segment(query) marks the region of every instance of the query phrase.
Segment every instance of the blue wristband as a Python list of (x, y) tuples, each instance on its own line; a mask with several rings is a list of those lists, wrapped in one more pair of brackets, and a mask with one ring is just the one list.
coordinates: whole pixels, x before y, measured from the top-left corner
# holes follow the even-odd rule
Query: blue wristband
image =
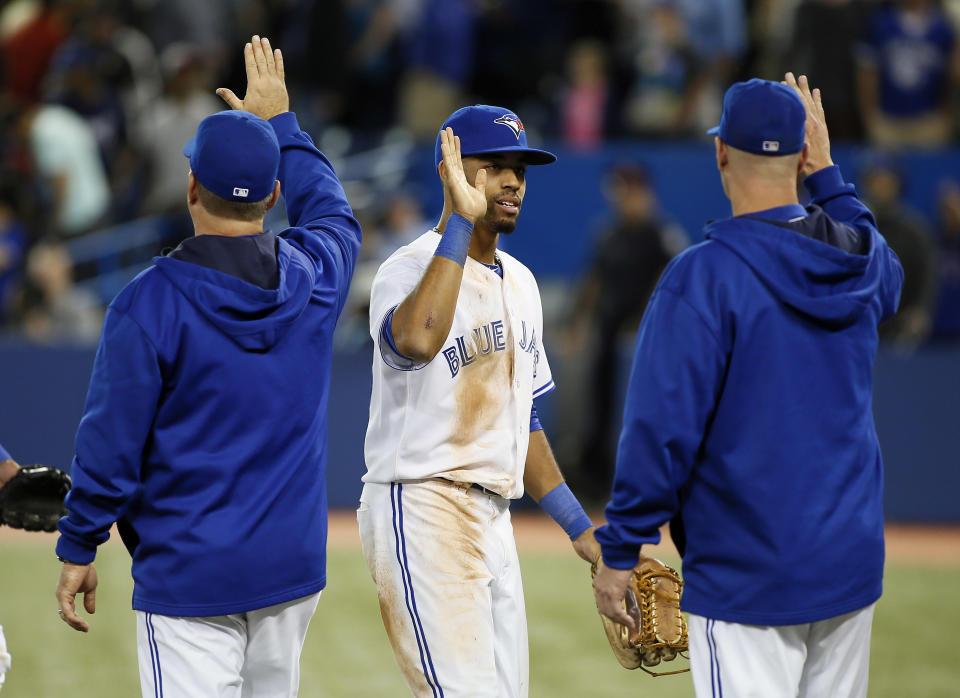
[(458, 214), (453, 214), (448, 221), (435, 252), (435, 256), (441, 256), (452, 260), (463, 267), (467, 257), (474, 224)]
[(563, 529), (572, 541), (577, 538), (593, 525), (579, 502), (566, 483), (563, 482), (548, 493), (540, 500), (539, 504)]

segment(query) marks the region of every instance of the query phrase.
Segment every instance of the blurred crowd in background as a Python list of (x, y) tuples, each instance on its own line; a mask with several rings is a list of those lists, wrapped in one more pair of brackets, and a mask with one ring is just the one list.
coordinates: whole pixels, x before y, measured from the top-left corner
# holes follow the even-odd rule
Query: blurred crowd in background
[[(404, 187), (405, 157), (433, 140), (438, 126), (456, 107), (475, 102), (507, 105), (521, 115), (532, 139), (587, 152), (621, 139), (698, 140), (718, 119), (723, 91), (734, 80), (757, 76), (778, 80), (786, 69), (811, 74), (822, 91), (833, 139), (875, 146), (878, 154), (858, 183), (908, 272), (901, 313), (884, 331), (903, 346), (960, 338), (960, 180), (942, 182), (939, 211), (916, 213), (902, 204), (897, 150), (955, 148), (960, 134), (960, 0), (168, 0), (9, 0), (0, 11), (0, 332), (44, 342), (96, 341), (105, 305), (135, 268), (192, 233), (184, 204), (187, 164), (180, 151), (202, 118), (225, 107), (212, 93), (218, 85), (243, 90), (239, 47), (254, 33), (268, 36), (283, 49), (292, 101), (302, 124), (337, 165), (365, 230), (363, 254), (340, 341), (347, 346), (367, 342), (364, 312), (369, 280), (386, 255), (432, 226), (420, 194)], [(563, 335), (568, 348), (592, 341), (599, 392), (613, 390), (609, 358), (620, 336), (632, 334), (663, 265), (699, 232), (679, 230), (658, 207), (647, 173), (639, 163), (619, 163), (608, 174), (606, 201), (597, 202), (596, 251), (568, 299)]]

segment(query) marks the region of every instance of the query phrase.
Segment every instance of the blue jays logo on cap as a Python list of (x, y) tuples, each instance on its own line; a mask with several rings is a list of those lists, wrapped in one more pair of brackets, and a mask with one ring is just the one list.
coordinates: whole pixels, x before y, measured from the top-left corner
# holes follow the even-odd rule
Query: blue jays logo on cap
[(248, 112), (227, 109), (207, 117), (198, 126), (197, 135), (184, 146), (183, 152), (190, 160), (190, 167), (195, 177), (204, 187), (223, 199), (241, 202), (261, 201), (272, 193), (279, 171), (280, 149), (273, 127), (266, 121)]
[(776, 156), (798, 153), (804, 148), (806, 109), (793, 88), (780, 83), (758, 79), (733, 84), (724, 95), (722, 116), (719, 125), (706, 132), (718, 136), (724, 143), (737, 149), (759, 155)]
[(524, 130), (524, 127), (521, 121), (516, 117), (511, 114), (505, 114), (494, 120), (494, 123), (505, 125), (512, 130), (519, 141), (520, 135)]
[[(524, 124), (515, 114), (504, 108), (487, 105), (472, 105), (458, 110), (449, 117), (440, 128), (440, 133), (449, 126), (460, 140), (461, 146), (461, 154), (465, 156), (515, 152), (521, 153), (527, 165), (543, 165), (553, 163), (557, 157), (550, 152), (528, 147)], [(435, 148), (435, 166), (442, 161), (441, 140), (438, 132)]]

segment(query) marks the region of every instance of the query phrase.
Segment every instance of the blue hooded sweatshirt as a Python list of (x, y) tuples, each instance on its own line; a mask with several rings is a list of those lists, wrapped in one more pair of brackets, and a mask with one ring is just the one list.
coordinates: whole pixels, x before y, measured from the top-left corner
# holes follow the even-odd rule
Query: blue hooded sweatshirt
[(875, 221), (834, 166), (806, 178), (813, 206), (793, 205), (709, 223), (706, 241), (677, 256), (665, 271), (647, 309), (639, 331), (625, 409), (612, 499), (605, 512), (609, 523), (596, 531), (606, 565), (623, 570), (635, 566), (641, 545), (659, 542), (659, 528), (669, 521), (683, 558), (684, 611), (718, 620), (767, 626), (807, 623), (853, 611), (875, 602), (881, 594), (883, 560), (882, 463), (872, 415), (872, 373), (879, 323), (896, 311), (903, 277), (900, 263), (876, 229)]
[(360, 230), (333, 169), (290, 112), (270, 119), (281, 147), (280, 179), (292, 227), (281, 232), (234, 238), (204, 235), (193, 237), (135, 278), (111, 303), (106, 316), (72, 464), (73, 489), (65, 502), (70, 515), (61, 520), (57, 554), (72, 562), (89, 564), (115, 521), (132, 556), (134, 609), (175, 616), (212, 616), (250, 611), (316, 593), (325, 586), (327, 409), (333, 330), (344, 303), (360, 244)]

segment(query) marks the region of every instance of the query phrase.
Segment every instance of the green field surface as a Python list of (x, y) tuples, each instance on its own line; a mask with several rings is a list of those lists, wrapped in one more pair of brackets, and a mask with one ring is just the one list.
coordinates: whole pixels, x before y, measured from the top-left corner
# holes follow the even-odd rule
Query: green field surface
[[(0, 540), (0, 619), (14, 663), (0, 698), (128, 698), (140, 696), (136, 660), (135, 618), (130, 606), (129, 559), (121, 545), (104, 545), (96, 562), (100, 576), (97, 613), (91, 617), (91, 632), (85, 635), (71, 630), (57, 618), (54, 591), (59, 568), (52, 551), (55, 536), (38, 536), (33, 543)], [(689, 674), (656, 678), (620, 668), (607, 647), (595, 610), (586, 566), (571, 553), (521, 551), (526, 593), (531, 653), (531, 696), (568, 698), (642, 696), (669, 698), (693, 695)], [(954, 635), (960, 625), (960, 567), (931, 564), (917, 567), (897, 563), (888, 565), (884, 594), (875, 615), (869, 696), (880, 698), (954, 698), (960, 694), (960, 657)], [(397, 668), (381, 624), (373, 586), (358, 549), (339, 547), (331, 548), (327, 584), (308, 634), (302, 662), (301, 697), (360, 698), (409, 695)], [(823, 584), (832, 584), (829, 569), (823, 571)]]

